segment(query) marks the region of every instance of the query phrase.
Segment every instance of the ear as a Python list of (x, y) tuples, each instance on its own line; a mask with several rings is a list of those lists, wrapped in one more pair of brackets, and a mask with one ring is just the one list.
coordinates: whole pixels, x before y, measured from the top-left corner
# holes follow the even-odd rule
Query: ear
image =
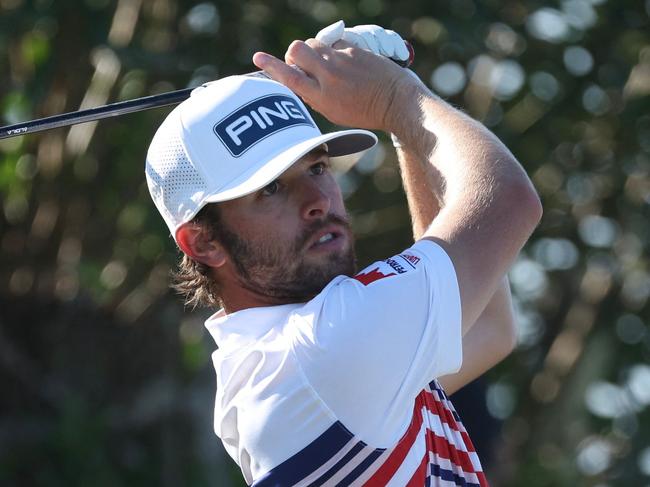
[(176, 232), (176, 240), (179, 247), (183, 252), (191, 258), (196, 261), (214, 268), (221, 267), (226, 261), (226, 254), (223, 248), (217, 241), (210, 239), (208, 234), (204, 228), (196, 223), (188, 222), (180, 226)]

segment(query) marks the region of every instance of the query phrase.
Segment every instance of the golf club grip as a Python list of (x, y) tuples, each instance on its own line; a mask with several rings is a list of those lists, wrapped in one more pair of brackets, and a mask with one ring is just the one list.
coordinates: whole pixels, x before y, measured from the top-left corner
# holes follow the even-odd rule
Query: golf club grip
[[(121, 115), (180, 103), (189, 97), (194, 87), (174, 91), (110, 104), (98, 107), (56, 115), (16, 124), (0, 127), (0, 139), (9, 138), (38, 132)], [(393, 60), (398, 64), (405, 68), (411, 65), (414, 57), (414, 50), (410, 43), (406, 42), (410, 57), (404, 61)], [(251, 76), (259, 76), (268, 77), (262, 70), (247, 74)]]

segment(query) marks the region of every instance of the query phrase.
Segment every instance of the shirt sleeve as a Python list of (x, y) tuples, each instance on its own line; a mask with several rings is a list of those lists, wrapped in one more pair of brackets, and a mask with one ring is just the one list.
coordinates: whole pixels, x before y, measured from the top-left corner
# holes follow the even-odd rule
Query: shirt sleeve
[(415, 397), (432, 379), (457, 371), (462, 363), (461, 308), (458, 283), (452, 262), (440, 245), (423, 239), (402, 253), (369, 266), (353, 278), (341, 279), (326, 288), (315, 304), (311, 318), (298, 320), (294, 348), (299, 363), (307, 379), (330, 410), (355, 434), (377, 447), (387, 446), (396, 441), (411, 417)]

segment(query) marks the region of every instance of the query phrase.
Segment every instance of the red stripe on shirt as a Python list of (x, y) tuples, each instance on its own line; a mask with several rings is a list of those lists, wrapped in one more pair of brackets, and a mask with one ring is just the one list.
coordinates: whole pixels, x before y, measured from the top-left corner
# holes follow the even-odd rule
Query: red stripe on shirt
[(400, 466), (413, 445), (422, 425), (423, 420), (421, 410), (423, 401), (420, 393), (416, 398), (413, 418), (409, 427), (401, 439), (385, 461), (381, 466), (368, 481), (366, 485), (386, 485)]
[(424, 486), (426, 476), (427, 472), (429, 453), (427, 449), (420, 464), (409, 481), (406, 485), (406, 487), (420, 487)]
[(437, 399), (434, 394), (428, 391), (422, 391), (415, 400), (413, 419), (408, 429), (381, 466), (364, 485), (386, 485), (395, 474), (404, 461), (412, 447), (422, 426), (424, 409), (438, 417), (443, 425), (460, 434), (467, 452), (457, 449), (454, 443), (450, 442), (447, 438), (438, 436), (430, 428), (426, 426), (425, 436), (426, 452), (417, 469), (407, 485), (424, 485), (430, 452), (442, 459), (448, 460), (455, 467), (454, 472), (461, 476), (465, 474), (475, 474), (481, 486), (488, 486), (487, 480), (483, 472), (475, 469), (468, 452), (475, 453), (474, 447), (465, 430), (460, 428), (451, 411), (444, 402)]
[(479, 480), (479, 484), (484, 487), (489, 487), (489, 485), (486, 477), (484, 473), (482, 472), (476, 472), (476, 474)]
[(433, 404), (429, 401), (425, 399), (425, 403), (429, 411), (440, 418), (442, 424), (447, 426), (460, 434), (463, 441), (468, 451), (474, 453), (475, 449), (467, 432), (455, 419), (452, 412), (443, 402), (436, 400), (433, 394), (425, 393), (427, 399), (433, 400)]
[[(431, 429), (431, 436), (434, 442), (431, 451), (459, 466), (466, 472), (477, 473), (468, 453), (476, 453), (467, 433), (458, 429), (458, 425), (451, 412), (442, 402), (437, 401), (432, 394), (424, 393), (424, 405), (428, 411), (439, 417), (442, 423), (460, 434), (462, 440), (467, 451), (458, 450), (454, 443), (450, 442), (447, 438), (438, 436)], [(448, 413), (444, 415), (440, 413)]]
[(444, 437), (440, 437), (436, 435), (430, 430), (427, 431), (432, 433), (431, 434), (434, 443), (434, 447), (431, 451), (441, 457), (460, 467), (464, 472), (471, 473), (476, 473), (470, 457), (467, 453), (457, 449), (454, 445), (450, 444)]

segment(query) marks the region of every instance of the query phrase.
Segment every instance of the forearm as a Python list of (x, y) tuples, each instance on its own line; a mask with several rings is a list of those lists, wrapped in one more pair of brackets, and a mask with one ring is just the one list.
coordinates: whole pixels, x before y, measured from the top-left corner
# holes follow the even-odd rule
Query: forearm
[[(439, 379), (447, 393), (451, 394), (478, 377), (505, 358), (515, 346), (516, 334), (513, 312), (508, 280), (504, 277), (477, 320), (463, 336), (463, 364), (459, 372)], [(418, 154), (418, 150), (423, 150), (419, 145), (421, 140), (400, 143), (397, 151), (403, 183), (412, 220), (414, 238), (418, 241), (423, 235), (441, 210), (441, 203), (436, 195), (443, 196), (445, 189), (442, 176), (436, 169), (435, 163), (425, 159), (422, 154)], [(462, 157), (460, 150), (457, 157)]]
[(476, 323), (463, 338), (463, 364), (459, 372), (439, 378), (440, 383), (448, 394), (452, 394), (465, 385), (474, 380), (501, 361), (511, 353), (516, 344), (516, 327), (508, 279), (504, 277), (497, 290)]
[(539, 219), (539, 200), (524, 170), (498, 138), (478, 122), (452, 107), (434, 95), (420, 82), (409, 77), (391, 105), (395, 110), (387, 119), (387, 125), (403, 145), (399, 151), (401, 168), (412, 217), (415, 238), (431, 238), (444, 246), (453, 261), (460, 280), (461, 300), (463, 304), (463, 334), (467, 332), (481, 314), (498, 287), (499, 281), (510, 266)]
[(412, 223), (413, 236), (416, 241), (420, 239), (440, 210), (440, 204), (435, 195), (439, 192), (434, 189), (436, 185), (440, 185), (439, 177), (436, 176), (431, 165), (419, 160), (418, 156), (404, 147), (399, 147), (397, 151), (403, 185), (406, 195)]
[[(451, 394), (481, 375), (505, 358), (514, 348), (516, 340), (516, 330), (508, 279), (504, 277), (496, 291), (475, 323), (463, 337), (463, 365), (458, 373), (443, 377), (440, 381), (447, 393)], [(440, 205), (435, 195), (435, 186), (441, 184), (430, 166), (417, 159), (417, 156), (403, 147), (398, 147), (397, 150), (402, 178), (412, 220), (413, 233), (415, 240), (420, 239), (440, 210)]]
[(442, 207), (464, 202), (480, 211), (491, 206), (484, 204), (483, 197), (491, 199), (490, 204), (494, 201), (493, 197), (512, 184), (530, 185), (526, 172), (499, 139), (480, 123), (450, 105), (431, 92), (421, 81), (409, 76), (403, 78), (384, 124), (398, 137), (402, 146), (399, 153), (408, 156), (400, 160), (410, 165), (420, 165), (420, 168), (410, 167), (408, 172), (415, 177), (414, 183), (427, 181), (427, 189), (422, 183), (411, 186), (424, 191), (413, 194), (417, 199), (430, 198), (426, 190), (433, 192), (434, 200)]

